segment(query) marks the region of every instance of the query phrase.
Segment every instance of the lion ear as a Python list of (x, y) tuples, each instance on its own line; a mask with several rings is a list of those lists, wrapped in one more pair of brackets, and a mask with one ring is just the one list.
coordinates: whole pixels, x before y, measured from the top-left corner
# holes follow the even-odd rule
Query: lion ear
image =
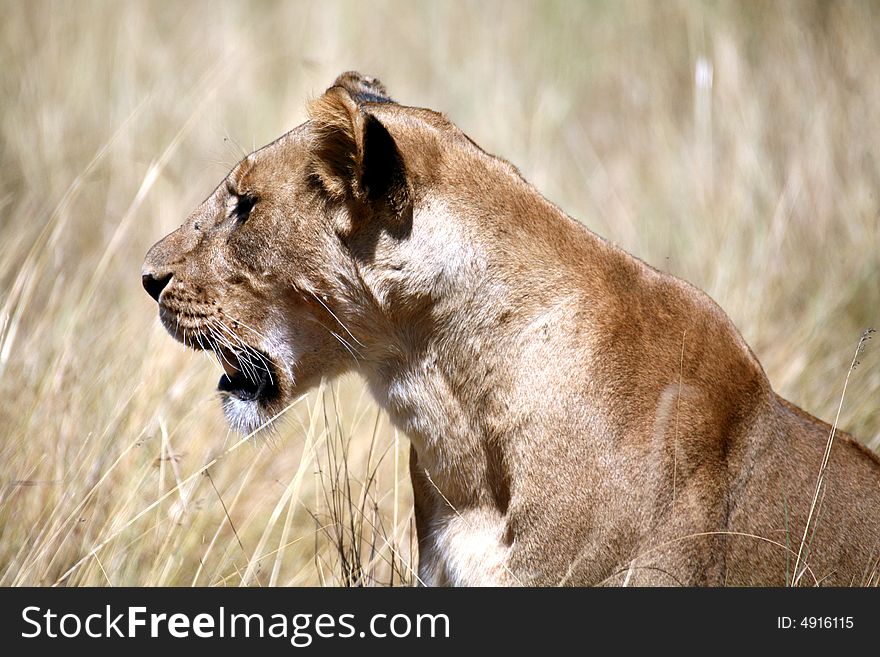
[(363, 144), (364, 118), (358, 106), (344, 87), (334, 86), (329, 89), (321, 96), (309, 104), (308, 113), (315, 132), (315, 144), (312, 164), (314, 172), (329, 195), (336, 198), (340, 198), (353, 194), (358, 197), (358, 181), (363, 162)]
[[(328, 194), (340, 200), (349, 199), (374, 205), (381, 205), (397, 214), (404, 212), (409, 203), (410, 196), (403, 159), (394, 139), (382, 122), (356, 99), (365, 97), (365, 92), (352, 91), (365, 79), (348, 77), (354, 75), (347, 73), (340, 77), (335, 85), (310, 104), (309, 115), (316, 134), (313, 165), (314, 172)], [(384, 87), (371, 87), (375, 93), (384, 92)]]

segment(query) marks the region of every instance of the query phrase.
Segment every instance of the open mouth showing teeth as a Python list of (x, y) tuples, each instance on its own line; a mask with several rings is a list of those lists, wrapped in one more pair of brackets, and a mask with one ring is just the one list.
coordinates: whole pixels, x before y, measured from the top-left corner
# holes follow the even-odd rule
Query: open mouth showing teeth
[(234, 351), (225, 347), (220, 347), (216, 351), (220, 364), (224, 371), (218, 383), (218, 388), (221, 392), (230, 394), (244, 401), (268, 402), (278, 394), (278, 379), (273, 367), (271, 360), (267, 355), (251, 347)]

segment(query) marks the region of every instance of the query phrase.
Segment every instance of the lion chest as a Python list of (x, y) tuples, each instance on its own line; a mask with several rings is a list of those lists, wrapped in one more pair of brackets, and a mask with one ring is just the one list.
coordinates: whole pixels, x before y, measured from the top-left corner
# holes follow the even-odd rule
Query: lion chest
[(419, 576), (423, 584), (430, 586), (497, 586), (515, 584), (516, 580), (508, 566), (511, 546), (504, 544), (505, 523), (499, 514), (486, 510), (472, 510), (455, 513), (446, 507), (449, 512), (437, 512), (430, 522), (427, 540), (422, 543), (419, 565)]

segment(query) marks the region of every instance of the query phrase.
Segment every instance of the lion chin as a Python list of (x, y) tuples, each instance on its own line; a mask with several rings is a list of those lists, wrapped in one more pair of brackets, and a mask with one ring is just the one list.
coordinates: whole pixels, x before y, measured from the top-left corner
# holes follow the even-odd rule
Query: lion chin
[(272, 417), (265, 409), (258, 400), (245, 399), (221, 390), (220, 396), (223, 412), (227, 422), (232, 429), (246, 436), (250, 436), (268, 427)]
[(224, 414), (231, 428), (245, 434), (250, 434), (256, 432), (268, 424), (272, 418), (270, 407), (279, 396), (279, 377), (270, 357), (251, 348), (236, 354), (227, 354), (222, 351), (217, 351), (224, 373), (220, 378), (217, 386)]

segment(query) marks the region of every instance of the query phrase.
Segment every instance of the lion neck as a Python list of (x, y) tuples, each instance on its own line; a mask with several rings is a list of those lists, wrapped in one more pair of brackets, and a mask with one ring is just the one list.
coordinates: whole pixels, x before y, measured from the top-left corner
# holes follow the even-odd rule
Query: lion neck
[(419, 464), (446, 499), (457, 508), (498, 503), (511, 479), (503, 464), (516, 460), (508, 456), (527, 435), (535, 436), (535, 428), (555, 401), (536, 397), (534, 390), (556, 390), (568, 373), (559, 371), (558, 364), (570, 358), (589, 359), (589, 341), (578, 333), (591, 306), (588, 290), (602, 286), (598, 279), (584, 286), (583, 276), (597, 276), (589, 262), (600, 240), (555, 208), (517, 177), (515, 192), (491, 199), (491, 208), (469, 208), (464, 212), (454, 204), (427, 202), (415, 217), (409, 239), (397, 247), (392, 268), (365, 273), (380, 304), (405, 299), (408, 310), (389, 312), (392, 340), (365, 373), (373, 394), (395, 424), (410, 437), (418, 455)]

